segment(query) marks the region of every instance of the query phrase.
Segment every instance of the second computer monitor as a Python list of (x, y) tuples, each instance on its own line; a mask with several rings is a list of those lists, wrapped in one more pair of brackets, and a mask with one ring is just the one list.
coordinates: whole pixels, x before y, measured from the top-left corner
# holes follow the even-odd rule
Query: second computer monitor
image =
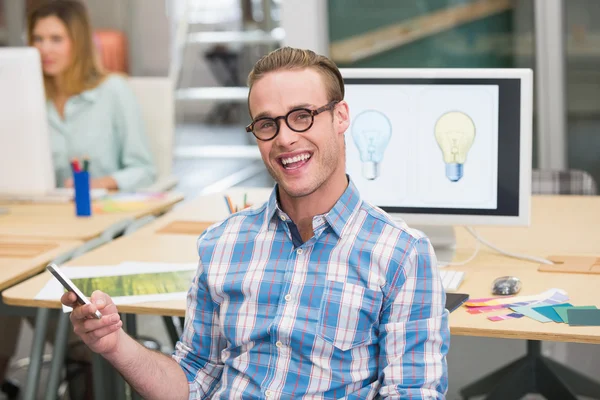
[(365, 200), (412, 225), (485, 225), (492, 224), (525, 225), (529, 223), (531, 189), (532, 92), (532, 71), (527, 69), (342, 69), (345, 85), (345, 100), (349, 103), (351, 124), (346, 134), (347, 170)]
[(37, 49), (30, 47), (0, 48), (0, 197), (7, 195), (43, 195), (55, 189), (55, 178), (51, 148), (40, 54)]

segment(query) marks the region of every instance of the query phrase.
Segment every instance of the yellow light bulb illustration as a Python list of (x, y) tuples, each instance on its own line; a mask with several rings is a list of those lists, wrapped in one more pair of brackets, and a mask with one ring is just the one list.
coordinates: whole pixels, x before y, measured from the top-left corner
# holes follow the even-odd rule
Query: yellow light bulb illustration
[(463, 174), (463, 166), (466, 161), (467, 154), (471, 147), (475, 138), (475, 126), (471, 118), (464, 113), (456, 111), (452, 111), (441, 116), (436, 123), (434, 131), (436, 140), (443, 154), (443, 159), (446, 164), (446, 175), (450, 181), (456, 182), (462, 178)]

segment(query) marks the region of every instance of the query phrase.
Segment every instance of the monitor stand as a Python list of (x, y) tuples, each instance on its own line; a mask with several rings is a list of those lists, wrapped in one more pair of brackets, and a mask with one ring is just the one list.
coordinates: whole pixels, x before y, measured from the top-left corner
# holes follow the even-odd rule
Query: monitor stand
[(455, 231), (453, 226), (438, 226), (434, 225), (428, 226), (411, 225), (410, 227), (418, 230), (424, 233), (429, 239), (434, 249), (438, 263), (447, 263), (453, 261), (455, 255), (456, 243)]

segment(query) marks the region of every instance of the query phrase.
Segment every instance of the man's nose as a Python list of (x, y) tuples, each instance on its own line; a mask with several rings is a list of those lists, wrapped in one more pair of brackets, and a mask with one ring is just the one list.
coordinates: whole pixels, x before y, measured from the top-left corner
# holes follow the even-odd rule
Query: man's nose
[(278, 120), (279, 126), (279, 132), (276, 138), (281, 146), (288, 146), (294, 143), (298, 140), (299, 134), (300, 133), (296, 132), (289, 127), (284, 119)]

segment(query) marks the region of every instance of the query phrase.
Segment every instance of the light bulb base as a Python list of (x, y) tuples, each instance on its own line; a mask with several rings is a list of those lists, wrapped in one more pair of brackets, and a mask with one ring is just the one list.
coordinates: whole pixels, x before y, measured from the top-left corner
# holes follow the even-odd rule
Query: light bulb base
[(446, 164), (446, 175), (449, 180), (453, 182), (456, 182), (462, 178), (463, 174), (463, 164), (453, 163), (449, 163), (451, 164)]
[(373, 180), (375, 179), (379, 176), (379, 172), (378, 163), (370, 161), (368, 162), (364, 162), (362, 165), (362, 171), (363, 177), (369, 180)]

